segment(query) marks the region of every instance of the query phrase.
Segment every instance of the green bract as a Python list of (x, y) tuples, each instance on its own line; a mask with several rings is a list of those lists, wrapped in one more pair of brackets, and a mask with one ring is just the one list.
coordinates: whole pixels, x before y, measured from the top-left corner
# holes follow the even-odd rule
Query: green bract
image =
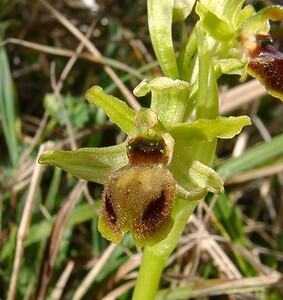
[[(135, 90), (135, 95), (142, 96), (148, 92), (152, 93), (152, 101), (151, 108), (143, 108), (137, 113), (119, 99), (108, 95), (99, 87), (94, 87), (87, 91), (86, 96), (88, 101), (95, 104), (103, 109), (112, 121), (125, 131), (128, 135), (127, 141), (117, 146), (101, 148), (86, 148), (73, 151), (49, 151), (40, 156), (39, 163), (57, 166), (77, 177), (90, 181), (106, 184), (106, 189), (103, 196), (103, 208), (104, 214), (100, 216), (100, 230), (105, 237), (116, 242), (120, 241), (124, 232), (131, 231), (134, 239), (138, 246), (153, 245), (166, 237), (173, 226), (173, 220), (170, 216), (175, 197), (187, 200), (198, 200), (205, 196), (208, 192), (221, 193), (223, 188), (220, 176), (211, 168), (199, 161), (197, 148), (210, 142), (214, 142), (216, 138), (231, 138), (240, 132), (243, 127), (250, 124), (249, 118), (245, 116), (239, 117), (208, 119), (201, 119), (191, 123), (183, 122), (184, 113), (188, 104), (189, 86), (187, 82), (163, 77), (155, 79), (148, 83), (143, 81)], [(155, 163), (154, 159), (139, 164), (139, 158), (135, 160), (134, 167), (127, 151), (137, 148), (143, 155), (150, 151), (157, 155), (166, 155), (165, 159)], [(157, 199), (162, 202), (167, 211), (157, 216), (159, 205), (153, 205)], [(138, 199), (140, 210), (133, 214), (136, 199)], [(161, 179), (156, 182), (149, 180), (150, 176)], [(129, 148), (129, 143), (133, 143), (136, 148)], [(135, 151), (132, 155), (140, 155)], [(168, 191), (168, 185), (172, 186)], [(123, 192), (124, 187), (128, 188)], [(132, 188), (132, 184), (137, 187)], [(129, 196), (128, 191), (132, 191)], [(148, 224), (143, 224), (147, 220)]]

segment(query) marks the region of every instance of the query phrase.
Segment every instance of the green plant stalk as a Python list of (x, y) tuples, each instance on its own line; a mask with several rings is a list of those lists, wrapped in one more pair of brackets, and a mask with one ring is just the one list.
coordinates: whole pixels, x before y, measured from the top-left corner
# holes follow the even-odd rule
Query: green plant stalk
[(177, 198), (175, 204), (173, 211), (174, 226), (172, 230), (166, 239), (152, 247), (148, 246), (144, 248), (142, 263), (140, 267), (139, 274), (136, 284), (133, 296), (133, 300), (142, 300), (146, 299), (149, 300), (154, 299), (157, 291), (161, 275), (167, 261), (170, 255), (175, 248), (178, 241), (189, 218), (199, 201), (188, 201), (181, 199)]
[[(150, 300), (155, 298), (162, 272), (169, 257), (175, 248), (187, 222), (190, 216), (193, 212), (198, 202), (199, 201), (190, 202), (180, 199), (176, 199), (173, 214), (174, 222), (174, 226), (167, 238), (158, 244), (152, 247), (147, 246), (144, 250), (142, 262), (140, 269), (133, 296), (133, 300), (140, 300), (145, 299)], [(203, 34), (202, 29), (198, 24), (196, 28), (196, 33), (198, 42), (205, 47), (198, 47), (198, 59), (196, 63), (198, 63), (198, 82), (196, 116), (197, 118), (215, 118), (219, 115), (218, 102), (218, 88), (212, 62), (212, 58), (213, 54), (211, 50), (214, 46), (209, 44)], [(197, 156), (204, 164), (211, 165), (215, 154), (216, 140), (209, 143), (205, 143), (207, 146), (201, 145), (195, 149)], [(165, 62), (159, 59), (161, 66)], [(179, 65), (180, 70), (183, 67)]]

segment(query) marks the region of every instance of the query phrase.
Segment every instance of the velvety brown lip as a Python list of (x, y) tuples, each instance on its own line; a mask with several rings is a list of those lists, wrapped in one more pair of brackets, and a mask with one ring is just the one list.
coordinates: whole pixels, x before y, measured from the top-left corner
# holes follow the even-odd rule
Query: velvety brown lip
[(272, 39), (269, 34), (259, 34), (255, 35), (248, 35), (243, 37), (239, 37), (239, 41), (242, 43), (244, 51), (249, 59), (248, 66), (248, 72), (262, 83), (270, 93), (275, 95), (283, 93), (283, 54), (274, 47)]

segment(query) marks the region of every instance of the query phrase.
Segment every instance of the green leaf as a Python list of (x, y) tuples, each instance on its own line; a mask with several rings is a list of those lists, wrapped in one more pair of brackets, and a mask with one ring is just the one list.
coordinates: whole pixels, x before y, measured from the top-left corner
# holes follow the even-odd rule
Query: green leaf
[(150, 35), (152, 43), (156, 56), (161, 67), (165, 75), (174, 79), (179, 78), (179, 73), (173, 45), (172, 36), (172, 28), (173, 14), (174, 0), (147, 0), (148, 15), (148, 19)]
[(200, 119), (195, 122), (191, 123), (176, 124), (171, 128), (170, 133), (176, 141), (185, 143), (187, 146), (191, 146), (191, 143), (198, 142), (211, 142), (216, 138), (229, 139), (240, 133), (243, 127), (251, 124), (250, 118), (246, 116), (242, 116), (238, 117), (231, 117), (227, 118), (223, 117), (218, 117), (215, 119)]
[(134, 90), (134, 94), (140, 97), (146, 95), (150, 90), (152, 95), (151, 100), (151, 109), (157, 113), (159, 121), (166, 127), (164, 128), (170, 128), (173, 124), (182, 122), (184, 115), (188, 102), (190, 90), (190, 86), (188, 82), (179, 80), (174, 80), (170, 78), (166, 77), (159, 77), (148, 82), (145, 80), (140, 83)]
[[(19, 144), (17, 132), (17, 124), (18, 122), (16, 116), (15, 97), (12, 78), (11, 75), (8, 58), (4, 47), (0, 47), (0, 67), (1, 71), (0, 82), (0, 118), (10, 158), (13, 167), (17, 167), (19, 160)], [(0, 41), (2, 40), (5, 30), (9, 23), (0, 23)]]
[(126, 103), (113, 96), (106, 94), (103, 89), (97, 86), (94, 86), (86, 92), (85, 97), (90, 103), (94, 104), (98, 107), (102, 108), (109, 117), (111, 121), (119, 126), (123, 131), (127, 133), (131, 132), (134, 127), (134, 121), (135, 111), (129, 107)]
[(267, 142), (256, 145), (245, 152), (240, 156), (235, 158), (231, 158), (225, 161), (217, 170), (217, 171), (222, 177), (227, 178), (235, 175), (241, 172), (260, 166), (269, 161), (274, 160), (279, 156), (283, 155), (283, 136), (282, 134), (278, 136)]
[(125, 143), (119, 145), (110, 147), (100, 148), (82, 148), (78, 150), (72, 151), (47, 151), (42, 154), (39, 158), (39, 163), (44, 164), (48, 164), (56, 166), (77, 177), (86, 180), (103, 184), (106, 180), (109, 175), (115, 170), (127, 164), (128, 161), (125, 148)]

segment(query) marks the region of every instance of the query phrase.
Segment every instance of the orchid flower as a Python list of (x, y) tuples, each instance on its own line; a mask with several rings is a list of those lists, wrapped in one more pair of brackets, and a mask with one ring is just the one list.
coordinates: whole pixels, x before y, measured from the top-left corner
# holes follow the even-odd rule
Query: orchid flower
[(171, 215), (176, 197), (190, 201), (202, 199), (208, 192), (219, 193), (223, 192), (222, 179), (214, 170), (200, 161), (194, 154), (194, 148), (218, 138), (232, 138), (241, 131), (243, 127), (251, 123), (247, 116), (210, 119), (200, 119), (194, 122), (183, 122), (190, 90), (190, 86), (186, 81), (174, 80), (164, 77), (154, 79), (150, 82), (144, 81), (133, 91), (136, 96), (142, 96), (151, 91), (152, 97), (150, 108), (143, 108), (136, 112), (129, 107), (122, 101), (105, 93), (100, 87), (95, 86), (86, 92), (86, 99), (91, 103), (103, 109), (113, 123), (117, 124), (128, 136), (125, 142), (115, 146), (100, 148), (84, 148), (73, 151), (48, 151), (40, 156), (39, 163), (53, 165), (59, 167), (73, 175), (86, 180), (104, 184), (102, 207), (99, 219), (99, 229), (104, 237), (116, 243), (120, 242), (125, 232), (130, 231), (136, 244), (141, 247), (147, 245), (153, 245), (164, 239), (169, 233), (173, 225), (174, 221)]

